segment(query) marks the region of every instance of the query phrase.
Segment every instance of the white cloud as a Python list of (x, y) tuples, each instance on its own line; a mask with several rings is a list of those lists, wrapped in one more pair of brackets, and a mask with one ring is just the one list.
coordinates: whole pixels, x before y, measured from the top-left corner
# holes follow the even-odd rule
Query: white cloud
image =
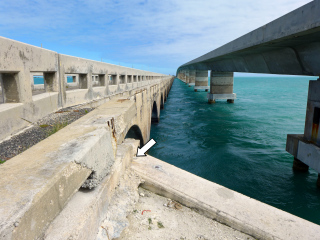
[[(180, 65), (204, 54), (297, 8), (309, 2), (305, 0), (271, 0), (267, 1), (245, 0), (170, 0), (155, 1), (141, 0), (119, 1), (114, 0), (78, 1), (70, 1), (55, 0), (49, 1), (31, 0), (2, 0), (0, 4), (0, 33), (5, 37), (13, 37), (21, 41), (27, 39), (32, 44), (35, 38), (43, 42), (53, 42), (56, 46), (56, 51), (60, 52), (58, 46), (66, 46), (70, 49), (79, 49), (79, 57), (85, 57), (86, 52), (93, 51), (102, 57), (132, 64), (142, 64), (152, 66), (153, 69), (172, 69), (171, 74)], [(81, 48), (87, 51), (81, 52)]]

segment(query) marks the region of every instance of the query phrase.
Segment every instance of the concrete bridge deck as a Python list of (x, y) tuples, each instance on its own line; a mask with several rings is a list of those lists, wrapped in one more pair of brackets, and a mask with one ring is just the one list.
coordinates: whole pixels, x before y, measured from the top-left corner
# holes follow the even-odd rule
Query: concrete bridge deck
[[(2, 99), (0, 106), (0, 140), (7, 138), (46, 115), (64, 107), (82, 104), (96, 107), (93, 111), (15, 157), (0, 165), (1, 182), (0, 189), (0, 239), (99, 239), (98, 232), (105, 237), (109, 230), (101, 227), (110, 216), (113, 204), (112, 199), (117, 193), (121, 178), (127, 171), (132, 171), (139, 176), (143, 187), (180, 202), (185, 205), (196, 209), (206, 216), (259, 239), (317, 239), (320, 231), (320, 226), (299, 218), (183, 171), (150, 156), (134, 160), (138, 146), (147, 142), (150, 137), (151, 122), (159, 121), (160, 110), (163, 106), (172, 84), (173, 78), (169, 76), (68, 56), (0, 37), (0, 68)], [(257, 38), (256, 45), (246, 45), (233, 48), (235, 53), (243, 54), (242, 50), (259, 48), (259, 51), (246, 55), (233, 56), (226, 50), (224, 58), (220, 53), (225, 47), (213, 54), (214, 62), (210, 62), (212, 55), (182, 66), (178, 72), (190, 79), (195, 79), (195, 85), (202, 86), (208, 69), (214, 70), (216, 80), (210, 88), (210, 94), (233, 94), (233, 71), (270, 71), (279, 74), (282, 68), (300, 66), (299, 71), (304, 74), (316, 73), (319, 67), (314, 64), (315, 59), (311, 57), (313, 63), (308, 65), (307, 56), (304, 63), (299, 62), (295, 49), (300, 54), (309, 53), (303, 36), (318, 36), (313, 34), (318, 28), (317, 11), (320, 1), (315, 1), (271, 24), (237, 42), (243, 44), (244, 39)], [(278, 24), (284, 22), (283, 26), (290, 27), (289, 22), (296, 16), (310, 16), (309, 27), (301, 30), (300, 22), (295, 23), (299, 26), (285, 34), (275, 35), (277, 39), (268, 39), (282, 27), (272, 28)], [(303, 34), (298, 36), (304, 48), (276, 45), (276, 48), (263, 47), (267, 40), (275, 44), (298, 33), (299, 28)], [(315, 91), (311, 91), (309, 98), (312, 110), (308, 112), (305, 137), (309, 137), (310, 123), (315, 111), (319, 116), (320, 102)], [(43, 76), (44, 82), (40, 94), (33, 81), (34, 76)], [(280, 51), (288, 62), (275, 66), (270, 62), (279, 56)], [(316, 146), (318, 139), (312, 135), (312, 146)], [(296, 151), (297, 143), (292, 139), (292, 151)], [(312, 42), (310, 49), (317, 50), (317, 42)], [(262, 58), (261, 65), (249, 63)], [(233, 95), (227, 100), (234, 101)], [(68, 75), (72, 82), (67, 81)]]
[(177, 71), (186, 70), (210, 70), (216, 72), (241, 72), (260, 73), (279, 74), (320, 76), (320, 70), (319, 57), (320, 49), (320, 18), (319, 14), (320, 10), (320, 0), (315, 0), (267, 24), (232, 41), (191, 61), (180, 66)]
[[(195, 91), (208, 87), (208, 70), (210, 70), (210, 91), (208, 94), (208, 103), (214, 103), (219, 99), (226, 99), (230, 103), (234, 103), (236, 95), (233, 91), (233, 72), (263, 73), (274, 74), (299, 75), (320, 76), (320, 4), (320, 0), (315, 0), (263, 26), (228, 43), (208, 53), (182, 65), (177, 69), (177, 77), (186, 83), (194, 83), (194, 87)], [(318, 172), (317, 186), (320, 188), (320, 134), (319, 136), (320, 112), (320, 84), (319, 77), (318, 81), (309, 81), (309, 88), (304, 135), (292, 134), (288, 134), (286, 150), (294, 156), (294, 160), (293, 169), (297, 171), (308, 171), (309, 166)]]

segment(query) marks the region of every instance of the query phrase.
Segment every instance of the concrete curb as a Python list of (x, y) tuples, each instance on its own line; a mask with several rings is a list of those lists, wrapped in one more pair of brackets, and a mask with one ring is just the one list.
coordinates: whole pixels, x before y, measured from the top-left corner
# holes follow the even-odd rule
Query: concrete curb
[(142, 187), (163, 196), (170, 198), (198, 211), (204, 215), (228, 226), (259, 239), (294, 239), (298, 240), (305, 239), (319, 239), (320, 226), (273, 207), (241, 194), (187, 172), (153, 157), (148, 156), (143, 158), (135, 158), (132, 165), (132, 169), (142, 177), (145, 181)]

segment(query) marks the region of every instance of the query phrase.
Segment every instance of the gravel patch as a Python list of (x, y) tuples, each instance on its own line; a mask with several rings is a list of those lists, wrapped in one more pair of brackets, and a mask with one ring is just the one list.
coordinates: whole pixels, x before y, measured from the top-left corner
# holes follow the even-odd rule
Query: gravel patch
[(24, 131), (18, 134), (11, 137), (11, 138), (0, 143), (0, 164), (21, 153), (54, 133), (65, 126), (71, 123), (80, 118), (94, 109), (95, 108), (81, 108), (81, 106), (75, 106), (61, 109), (58, 111), (50, 114), (35, 123), (29, 123), (33, 125)]

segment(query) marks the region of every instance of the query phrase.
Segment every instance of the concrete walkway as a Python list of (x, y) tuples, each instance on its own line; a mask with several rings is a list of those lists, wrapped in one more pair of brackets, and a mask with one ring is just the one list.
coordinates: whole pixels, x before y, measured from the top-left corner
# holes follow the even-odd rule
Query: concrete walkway
[(123, 240), (152, 239), (157, 240), (161, 239), (166, 240), (184, 240), (188, 239), (203, 240), (215, 239), (242, 240), (252, 240), (252, 237), (242, 233), (206, 217), (176, 202), (161, 196), (155, 194), (147, 190), (140, 188), (139, 191), (140, 198), (134, 209), (128, 217), (129, 223), (129, 227), (125, 229), (117, 240)]
[(202, 215), (215, 220), (237, 230), (259, 239), (288, 239), (293, 240), (310, 239), (319, 239), (320, 226), (298, 217), (263, 203), (217, 184), (206, 180), (162, 161), (150, 156), (145, 157), (135, 158), (132, 164), (132, 169), (146, 181), (140, 186), (160, 195), (174, 200), (193, 209), (197, 209)]

